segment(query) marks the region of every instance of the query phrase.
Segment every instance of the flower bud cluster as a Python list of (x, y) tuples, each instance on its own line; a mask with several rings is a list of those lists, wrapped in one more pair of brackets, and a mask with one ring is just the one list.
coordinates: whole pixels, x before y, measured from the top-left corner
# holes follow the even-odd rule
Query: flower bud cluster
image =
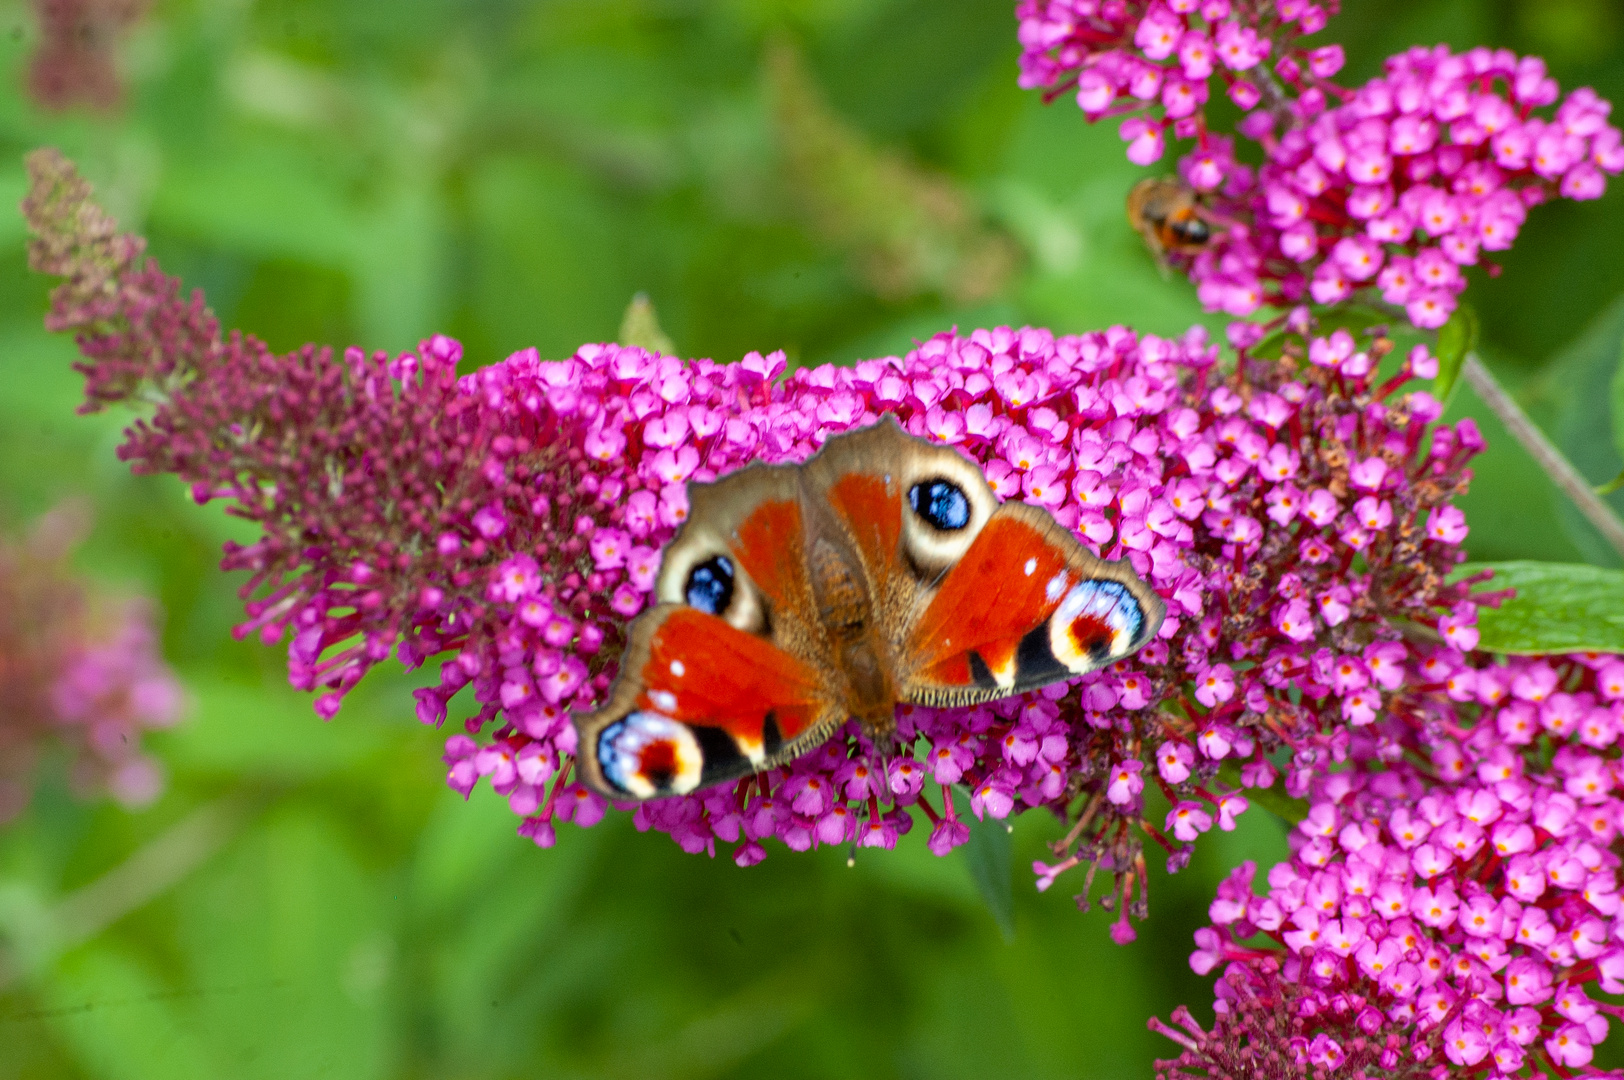
[(1207, 130), (1205, 112), (1213, 79), (1219, 79), (1231, 101), (1244, 110), (1284, 103), (1282, 85), (1325, 99), (1329, 78), (1342, 68), (1344, 57), (1340, 44), (1308, 49), (1298, 39), (1319, 32), (1339, 7), (1337, 0), (1324, 3), (1290, 0), (1267, 4), (1236, 0), (1021, 0), (1016, 11), (1022, 48), (1020, 84), (1026, 88), (1044, 88), (1047, 101), (1074, 90), (1077, 103), (1091, 122), (1127, 114), (1120, 128), (1130, 161), (1143, 166), (1161, 159), (1169, 135), (1178, 140), (1202, 137)]
[(1559, 89), (1540, 59), (1483, 48), (1456, 55), (1441, 47), (1408, 51), (1388, 59), (1386, 72), (1328, 110), (1322, 97), (1297, 97), (1280, 126), (1274, 113), (1257, 113), (1242, 122), (1240, 132), (1261, 142), (1266, 162), (1257, 170), (1234, 161), (1232, 140), (1211, 135), (1179, 162), (1181, 175), (1202, 197), (1215, 228), (1211, 244), (1190, 256), (1172, 255), (1189, 273), (1206, 308), (1246, 316), (1264, 305), (1335, 304), (1356, 296), (1402, 308), (1413, 325), (1434, 329), (1448, 320), (1475, 264), (1497, 273), (1492, 257), (1512, 247), (1531, 207), (1557, 197), (1585, 200), (1601, 197), (1607, 175), (1624, 169), (1619, 130), (1607, 123), (1611, 105), (1586, 87), (1559, 101)]
[[(1201, 249), (1166, 253), (1191, 278), (1206, 309), (1245, 317), (1265, 306), (1339, 303), (1357, 295), (1401, 308), (1418, 327), (1435, 328), (1447, 322), (1475, 264), (1495, 274), (1494, 254), (1510, 249), (1531, 207), (1554, 198), (1599, 199), (1608, 175), (1624, 171), (1624, 142), (1608, 120), (1611, 104), (1584, 87), (1563, 98), (1541, 59), (1481, 47), (1456, 55), (1446, 47), (1414, 48), (1389, 58), (1385, 72), (1355, 92), (1331, 81), (1344, 62), (1340, 45), (1303, 49), (1296, 37), (1319, 30), (1333, 11), (1302, 1), (1255, 7), (1229, 1), (1028, 0), (1019, 7), (1023, 87), (1049, 87), (1048, 98), (1073, 87), (1089, 121), (1131, 112), (1120, 128), (1130, 161), (1145, 166), (1163, 157), (1167, 136), (1196, 142), (1178, 161), (1179, 176), (1197, 195), (1213, 236)], [(1231, 100), (1246, 112), (1235, 134), (1260, 145), (1265, 162), (1259, 169), (1237, 161), (1234, 137), (1208, 129), (1204, 111), (1212, 78), (1221, 76)]]

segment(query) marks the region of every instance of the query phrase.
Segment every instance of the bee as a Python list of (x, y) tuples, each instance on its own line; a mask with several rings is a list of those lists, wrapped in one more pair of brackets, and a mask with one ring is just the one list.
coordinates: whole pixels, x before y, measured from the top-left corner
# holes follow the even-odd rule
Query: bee
[(1195, 191), (1181, 180), (1167, 177), (1151, 177), (1139, 181), (1131, 190), (1127, 199), (1127, 216), (1130, 223), (1143, 237), (1159, 263), (1165, 267), (1169, 256), (1192, 255), (1202, 250), (1211, 238), (1213, 231), (1202, 213)]

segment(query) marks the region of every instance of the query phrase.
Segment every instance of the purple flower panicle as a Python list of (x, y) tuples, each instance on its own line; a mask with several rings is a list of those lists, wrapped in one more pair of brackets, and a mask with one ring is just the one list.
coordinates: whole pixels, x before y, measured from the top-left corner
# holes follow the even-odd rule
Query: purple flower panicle
[(1470, 265), (1498, 273), (1493, 258), (1513, 245), (1531, 207), (1558, 197), (1583, 200), (1601, 197), (1608, 175), (1624, 169), (1619, 130), (1607, 123), (1611, 105), (1584, 87), (1563, 98), (1541, 60), (1484, 48), (1457, 55), (1442, 47), (1411, 50), (1389, 59), (1386, 70), (1333, 109), (1305, 95), (1293, 102), (1283, 129), (1259, 125), (1252, 131), (1266, 157), (1260, 170), (1235, 162), (1230, 141), (1210, 136), (1180, 161), (1180, 173), (1202, 196), (1214, 225), (1212, 243), (1183, 260), (1206, 308), (1244, 316), (1264, 305), (1334, 304), (1356, 297), (1402, 309), (1410, 322), (1422, 328), (1439, 328), (1454, 311)]
[(1338, 44), (1309, 49), (1299, 39), (1318, 32), (1339, 9), (1337, 0), (1322, 4), (1291, 0), (1270, 4), (1225, 0), (1021, 0), (1016, 11), (1022, 48), (1020, 84), (1025, 88), (1043, 88), (1046, 102), (1071, 92), (1090, 122), (1126, 115), (1120, 127), (1130, 161), (1144, 166), (1162, 158), (1167, 138), (1184, 139), (1203, 137), (1207, 131), (1205, 109), (1214, 79), (1242, 110), (1252, 110), (1262, 102), (1278, 107), (1285, 101), (1286, 88), (1324, 98), (1336, 88), (1328, 81), (1343, 65), (1343, 50)]
[[(1187, 1052), (1158, 1071), (1167, 1078), (1209, 1076), (1213, 1067), (1234, 1075), (1297, 1076), (1344, 1065), (1378, 1076), (1516, 1075), (1526, 1068), (1566, 1076), (1591, 1074), (1592, 1052), (1624, 1010), (1590, 994), (1624, 992), (1624, 922), (1620, 922), (1617, 840), (1624, 803), (1618, 755), (1624, 731), (1624, 658), (1602, 655), (1514, 659), (1502, 664), (1441, 646), (1428, 653), (1376, 722), (1359, 731), (1349, 748), (1349, 770), (1315, 779), (1310, 812), (1291, 837), (1293, 857), (1269, 871), (1267, 895), (1255, 895), (1248, 863), (1221, 887), (1190, 963), (1199, 974), (1228, 962), (1218, 986), (1218, 1022), (1210, 1035), (1178, 1015), (1183, 1032), (1152, 1023), (1184, 1045)], [(1244, 1067), (1272, 1055), (1269, 1066)]]
[[(465, 794), (485, 778), (523, 818), (522, 833), (551, 845), (559, 819), (591, 826), (606, 807), (572, 779), (572, 712), (598, 701), (615, 672), (626, 622), (649, 601), (661, 548), (688, 514), (685, 487), (756, 461), (801, 461), (831, 436), (893, 413), (911, 433), (954, 446), (981, 466), (1000, 497), (1038, 502), (1105, 558), (1128, 558), (1169, 604), (1160, 638), (1131, 660), (1080, 681), (974, 709), (902, 709), (902, 755), (876, 769), (854, 726), (794, 763), (732, 786), (638, 806), (635, 820), (697, 853), (730, 843), (738, 863), (760, 862), (774, 841), (795, 850), (851, 842), (887, 848), (920, 820), (940, 854), (969, 836), (947, 789), (961, 787), (978, 818), (1048, 807), (1073, 824), (1052, 865), (1036, 866), (1040, 889), (1074, 866), (1089, 865), (1080, 903), (1103, 867), (1121, 941), (1133, 936), (1126, 916), (1145, 912), (1145, 837), (1181, 866), (1201, 832), (1233, 828), (1248, 789), (1283, 785), (1299, 797), (1414, 678), (1439, 635), (1464, 651), (1477, 643), (1467, 583), (1447, 584), (1467, 528), (1452, 504), (1482, 443), (1472, 422), (1440, 427), (1438, 402), (1405, 384), (1433, 361), (1419, 348), (1389, 381), (1374, 382), (1385, 338), (1298, 336), (1284, 359), (1224, 366), (1201, 328), (1172, 341), (1119, 328), (1068, 337), (1033, 328), (938, 334), (904, 356), (784, 373), (782, 353), (718, 365), (610, 345), (586, 345), (565, 361), (542, 362), (532, 349), (460, 378), (456, 343), (439, 337), (396, 357), (308, 348), (283, 356), (240, 334), (223, 340), (211, 315), (114, 232), (60, 157), (40, 155), (29, 205), (38, 268), (67, 279), (53, 299), (52, 326), (79, 331), (90, 402), (152, 401), (120, 452), (137, 470), (176, 472), (200, 499), (221, 497), (265, 532), (254, 545), (227, 548), (225, 566), (249, 570), (247, 632), (289, 640), (290, 676), (328, 717), (363, 673), (392, 654), (411, 667), (443, 655), (438, 683), (417, 693), (422, 720), (464, 719), (445, 749), (449, 783)], [(1145, 817), (1148, 784), (1174, 807), (1162, 821)]]
[(158, 653), (151, 606), (140, 602), (115, 603), (96, 596), (67, 570), (67, 558), (88, 525), (88, 514), (70, 503), (46, 514), (23, 540), (0, 543), (0, 824), (13, 818), (28, 805), (41, 753), (52, 744), (65, 748), (71, 759), (70, 781), (75, 791), (87, 797), (105, 792), (132, 808), (150, 803), (163, 787), (158, 764), (140, 751), (141, 733), (174, 724), (180, 717), (184, 700), (179, 686)]
[[(1228, 1), (1027, 0), (1019, 6), (1023, 86), (1048, 88), (1048, 99), (1073, 88), (1089, 121), (1128, 113), (1120, 128), (1131, 161), (1145, 166), (1161, 158), (1168, 138), (1195, 141), (1178, 162), (1179, 175), (1199, 196), (1214, 238), (1201, 250), (1166, 254), (1192, 277), (1205, 308), (1244, 317), (1265, 306), (1328, 305), (1359, 297), (1400, 308), (1417, 327), (1439, 328), (1454, 311), (1470, 265), (1498, 273), (1494, 254), (1510, 249), (1531, 207), (1554, 198), (1595, 199), (1624, 164), (1620, 131), (1608, 122), (1611, 104), (1584, 87), (1563, 98), (1541, 59), (1481, 47), (1456, 55), (1446, 47), (1414, 48), (1388, 59), (1384, 74), (1354, 91), (1332, 82), (1344, 59), (1339, 45), (1307, 49), (1297, 39), (1321, 28), (1337, 6), (1295, 2), (1256, 6)], [(1208, 130), (1204, 108), (1214, 78), (1246, 113), (1236, 134), (1259, 144), (1265, 161), (1260, 169), (1238, 162), (1233, 137)]]

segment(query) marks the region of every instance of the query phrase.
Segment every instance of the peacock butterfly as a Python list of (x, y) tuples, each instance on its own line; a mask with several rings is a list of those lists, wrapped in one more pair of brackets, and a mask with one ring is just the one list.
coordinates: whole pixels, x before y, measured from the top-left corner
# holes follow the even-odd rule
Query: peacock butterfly
[(710, 483), (689, 484), (690, 517), (663, 552), (654, 605), (634, 620), (616, 681), (603, 708), (576, 718), (579, 774), (588, 785), (610, 798), (641, 800), (681, 794), (776, 767), (824, 741), (851, 717), (881, 746), (889, 745), (898, 703), (956, 707), (1011, 695), (1102, 668), (1145, 646), (1162, 624), (1165, 605), (1126, 562), (1101, 561), (1040, 506), (998, 500), (979, 468), (952, 449), (909, 436), (889, 417), (869, 427), (836, 436), (801, 466), (753, 464)]

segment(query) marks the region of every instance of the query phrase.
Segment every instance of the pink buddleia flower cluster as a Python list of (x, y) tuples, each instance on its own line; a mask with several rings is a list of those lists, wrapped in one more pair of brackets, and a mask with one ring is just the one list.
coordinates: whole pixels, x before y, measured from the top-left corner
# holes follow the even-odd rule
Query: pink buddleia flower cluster
[(1130, 161), (1145, 166), (1162, 158), (1169, 133), (1176, 139), (1202, 138), (1207, 131), (1205, 111), (1213, 78), (1221, 79), (1229, 99), (1248, 112), (1266, 100), (1276, 108), (1284, 103), (1282, 82), (1296, 91), (1324, 99), (1337, 91), (1326, 81), (1343, 67), (1344, 55), (1340, 44), (1308, 49), (1298, 39), (1319, 32), (1340, 7), (1336, 0), (1321, 4), (1301, 0), (1261, 3), (1252, 0), (1019, 0), (1016, 11), (1021, 46), (1020, 86), (1045, 89), (1046, 102), (1071, 91), (1090, 122), (1127, 114), (1120, 127)]
[[(1451, 317), (1472, 265), (1499, 272), (1488, 258), (1511, 247), (1532, 206), (1556, 198), (1599, 199), (1607, 176), (1624, 170), (1624, 143), (1608, 119), (1611, 105), (1584, 87), (1563, 98), (1541, 59), (1481, 47), (1456, 55), (1445, 46), (1412, 49), (1388, 59), (1385, 73), (1354, 92), (1331, 82), (1344, 57), (1337, 44), (1305, 51), (1295, 37), (1321, 29), (1330, 11), (1312, 4), (1249, 5), (1222, 0), (1131, 3), (1094, 0), (1028, 0), (1019, 7), (1023, 87), (1051, 87), (1048, 97), (1076, 85), (1078, 101), (1090, 121), (1131, 111), (1121, 128), (1129, 159), (1144, 166), (1162, 158), (1167, 134), (1197, 142), (1178, 162), (1179, 175), (1198, 196), (1213, 238), (1196, 249), (1163, 253), (1192, 277), (1205, 308), (1244, 317), (1265, 306), (1332, 305), (1357, 297), (1398, 307), (1418, 327), (1437, 328)], [(1235, 137), (1208, 129), (1203, 108), (1213, 75), (1223, 76), (1230, 98), (1246, 112), (1235, 135), (1261, 144), (1265, 163), (1257, 169), (1236, 160)]]
[[(629, 617), (649, 600), (660, 548), (687, 512), (682, 484), (723, 474), (750, 461), (803, 461), (829, 436), (895, 414), (910, 433), (958, 447), (981, 465), (998, 495), (1040, 503), (1102, 556), (1129, 559), (1170, 605), (1161, 640), (1106, 675), (974, 709), (902, 709), (898, 744), (910, 749), (874, 776), (856, 727), (786, 767), (731, 787), (637, 806), (637, 824), (665, 831), (691, 852), (734, 841), (737, 862), (759, 862), (771, 837), (796, 850), (823, 843), (889, 846), (911, 827), (910, 806), (932, 822), (931, 847), (946, 852), (969, 835), (945, 790), (933, 799), (923, 785), (966, 787), (976, 817), (1086, 802), (1057, 866), (1037, 866), (1040, 888), (1084, 861), (1143, 883), (1140, 833), (1163, 843), (1178, 866), (1195, 837), (1247, 809), (1241, 786), (1271, 787), (1277, 776), (1267, 754), (1285, 744), (1294, 751), (1287, 789), (1304, 790), (1314, 771), (1344, 752), (1351, 728), (1373, 717), (1409, 653), (1378, 613), (1407, 614), (1471, 643), (1473, 610), (1464, 587), (1443, 585), (1466, 528), (1446, 499), (1463, 484), (1462, 464), (1480, 446), (1473, 427), (1438, 428), (1420, 453), (1438, 404), (1422, 393), (1384, 405), (1370, 386), (1381, 343), (1340, 356), (1335, 367), (1256, 364), (1241, 378), (1216, 373), (1216, 350), (1199, 330), (1176, 342), (1121, 331), (1057, 338), (1045, 331), (999, 329), (935, 337), (906, 356), (798, 371), (773, 385), (783, 359), (753, 355), (736, 365), (695, 364), (614, 346), (587, 346), (557, 365), (517, 357), (480, 373), (486, 383), (536, 377), (562, 388), (548, 403), (603, 472), (575, 483), (629, 493), (604, 526), (576, 521), (594, 561), (595, 589)], [(549, 641), (554, 574), (529, 552), (494, 567), (492, 610), (509, 612), (503, 659), (463, 651), (436, 689), (419, 692), (435, 706), (473, 677), (487, 713), (499, 702), (507, 723), (488, 744), (460, 735), (447, 747), (453, 785), (464, 791), (488, 775), (541, 842), (552, 842), (554, 817), (590, 824), (604, 812), (594, 795), (554, 780), (575, 745), (560, 692), (580, 689), (595, 667), (563, 634)], [(1145, 776), (1167, 793), (1175, 808), (1160, 825), (1143, 819)], [(1345, 334), (1307, 346), (1317, 357), (1353, 340)]]
[(150, 606), (141, 602), (111, 602), (98, 597), (69, 571), (66, 560), (88, 525), (88, 514), (70, 503), (47, 514), (19, 541), (0, 541), (0, 824), (26, 809), (42, 757), (52, 746), (67, 751), (72, 789), (88, 798), (105, 792), (129, 807), (145, 806), (161, 792), (164, 778), (156, 762), (141, 751), (142, 732), (171, 726), (181, 717), (184, 695), (159, 654)]
[[(1305, 95), (1294, 100), (1283, 130), (1276, 131), (1275, 114), (1260, 112), (1242, 121), (1240, 131), (1262, 143), (1266, 161), (1258, 171), (1234, 161), (1232, 140), (1210, 135), (1179, 163), (1182, 177), (1202, 196), (1214, 226), (1211, 242), (1195, 254), (1169, 256), (1190, 274), (1206, 309), (1247, 316), (1263, 305), (1336, 304), (1356, 297), (1402, 308), (1411, 323), (1429, 329), (1446, 323), (1467, 283), (1466, 267), (1482, 264), (1491, 275), (1499, 269), (1487, 259), (1512, 247), (1531, 207), (1556, 197), (1584, 200), (1601, 197), (1607, 175), (1624, 169), (1620, 130), (1607, 123), (1611, 105), (1584, 87), (1558, 102), (1559, 90), (1540, 59), (1481, 48), (1457, 55), (1441, 47), (1412, 50), (1389, 59), (1386, 72), (1327, 112), (1321, 99)], [(1547, 117), (1535, 112), (1556, 105)]]
[(1624, 817), (1619, 745), (1624, 736), (1624, 658), (1602, 655), (1512, 659), (1503, 663), (1441, 647), (1425, 656), (1381, 718), (1355, 737), (1348, 770), (1315, 779), (1311, 810), (1292, 835), (1293, 857), (1269, 871), (1267, 895), (1253, 893), (1253, 864), (1243, 866), (1221, 887), (1190, 963), (1199, 974), (1229, 962), (1218, 988), (1219, 1025), (1210, 1037), (1183, 1014), (1181, 1031), (1152, 1022), (1187, 1048), (1159, 1071), (1165, 1078), (1207, 1076), (1214, 1067), (1240, 1075), (1248, 1055), (1277, 1054), (1276, 1068), (1250, 1075), (1307, 1075), (1310, 1069), (1348, 1068), (1357, 1058), (1368, 1076), (1483, 1074), (1591, 1074), (1592, 1052), (1624, 1009), (1589, 995), (1591, 984), (1607, 994), (1624, 993), (1624, 923), (1618, 891), (1616, 842)]
[[(830, 843), (891, 847), (918, 817), (931, 823), (930, 848), (944, 854), (968, 837), (951, 789), (982, 819), (1047, 807), (1073, 824), (1052, 865), (1036, 866), (1040, 889), (1074, 866), (1089, 865), (1080, 904), (1104, 868), (1119, 941), (1134, 936), (1127, 915), (1145, 913), (1143, 837), (1165, 848), (1176, 869), (1204, 831), (1233, 828), (1250, 788), (1284, 787), (1301, 796), (1421, 668), (1420, 641), (1439, 636), (1466, 650), (1477, 642), (1468, 582), (1447, 583), (1467, 530), (1454, 498), (1482, 441), (1470, 422), (1439, 427), (1437, 401), (1404, 385), (1437, 369), (1422, 347), (1377, 384), (1386, 339), (1337, 334), (1286, 340), (1283, 358), (1224, 367), (1200, 327), (1176, 341), (1115, 329), (1076, 336), (1004, 328), (935, 336), (904, 356), (783, 373), (782, 354), (717, 365), (609, 345), (584, 346), (566, 361), (542, 362), (532, 350), (458, 378), (456, 343), (440, 337), (395, 358), (308, 348), (282, 357), (249, 338), (222, 339), (211, 315), (112, 230), (61, 158), (38, 157), (30, 209), (37, 267), (68, 279), (53, 297), (53, 326), (78, 329), (93, 405), (133, 398), (157, 402), (121, 450), (138, 470), (171, 472), (265, 529), (260, 542), (227, 550), (226, 566), (250, 569), (248, 625), (268, 642), (290, 635), (290, 674), (327, 717), (365, 671), (392, 654), (411, 667), (443, 654), (438, 683), (417, 693), (423, 721), (464, 720), (445, 748), (450, 784), (466, 794), (484, 778), (542, 845), (555, 843), (558, 820), (593, 825), (607, 807), (572, 778), (573, 712), (599, 702), (615, 671), (628, 621), (649, 602), (661, 548), (687, 516), (686, 485), (757, 461), (802, 461), (831, 436), (894, 414), (910, 433), (955, 447), (981, 466), (998, 495), (1041, 504), (1101, 556), (1126, 559), (1168, 602), (1160, 637), (1131, 660), (1077, 682), (974, 709), (902, 709), (900, 753), (879, 770), (854, 727), (799, 760), (734, 786), (637, 806), (635, 821), (698, 853), (728, 842), (738, 863), (759, 862), (774, 841), (794, 850)], [(1159, 822), (1146, 819), (1146, 785), (1162, 791), (1173, 809)]]

